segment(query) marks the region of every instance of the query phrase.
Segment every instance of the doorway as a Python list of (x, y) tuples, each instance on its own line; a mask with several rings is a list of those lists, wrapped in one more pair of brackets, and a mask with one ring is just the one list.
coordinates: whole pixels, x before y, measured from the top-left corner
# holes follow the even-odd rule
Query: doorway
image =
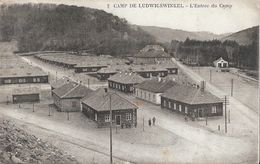
[(121, 116), (119, 115), (117, 115), (115, 116), (116, 120), (116, 125), (119, 125), (120, 127), (121, 123)]

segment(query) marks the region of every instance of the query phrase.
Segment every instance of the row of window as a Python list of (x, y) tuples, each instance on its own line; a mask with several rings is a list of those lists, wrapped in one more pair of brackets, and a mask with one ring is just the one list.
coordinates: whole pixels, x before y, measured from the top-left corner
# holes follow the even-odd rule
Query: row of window
[[(18, 83), (26, 83), (26, 79), (24, 78), (19, 78), (18, 81)], [(9, 84), (13, 81), (10, 79), (5, 79), (4, 82), (5, 84)], [(33, 82), (37, 83), (35, 82), (41, 82), (41, 79), (39, 78), (33, 78)]]
[(152, 94), (148, 92), (140, 90), (141, 91), (137, 90), (136, 91), (136, 96), (147, 100), (155, 102), (156, 100), (156, 95), (154, 94)]
[[(131, 113), (126, 113), (126, 120), (129, 121), (133, 118), (132, 117)], [(105, 117), (105, 122), (110, 122), (110, 114), (106, 114)]]
[[(183, 107), (184, 107), (184, 111), (187, 115), (188, 113), (188, 107), (185, 105), (180, 105), (182, 104), (176, 105), (178, 104), (174, 102), (174, 103), (171, 102), (169, 101), (168, 100), (168, 104), (166, 100), (163, 100), (163, 106), (166, 107), (167, 107), (171, 109), (172, 108), (172, 104), (173, 104), (173, 109), (176, 110), (177, 110), (181, 112), (183, 111)], [(212, 106), (211, 111), (212, 115), (213, 114), (217, 113), (217, 107), (216, 106)], [(178, 110), (177, 108), (178, 106)]]

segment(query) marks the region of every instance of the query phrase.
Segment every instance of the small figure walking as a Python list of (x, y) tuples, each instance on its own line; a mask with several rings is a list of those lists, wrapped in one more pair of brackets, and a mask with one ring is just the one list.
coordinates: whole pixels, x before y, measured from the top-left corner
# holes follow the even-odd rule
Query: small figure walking
[(155, 125), (156, 118), (154, 116), (152, 120), (153, 121), (153, 125)]
[(187, 123), (188, 120), (187, 115), (186, 114), (184, 118)]
[(149, 119), (148, 122), (149, 126), (151, 126), (151, 119)]

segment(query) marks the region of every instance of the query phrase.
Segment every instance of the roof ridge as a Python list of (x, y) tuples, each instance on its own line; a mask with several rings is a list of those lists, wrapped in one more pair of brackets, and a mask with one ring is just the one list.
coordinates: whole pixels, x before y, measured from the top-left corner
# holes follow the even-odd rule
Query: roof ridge
[(79, 84), (76, 85), (76, 86), (72, 88), (72, 89), (62, 96), (60, 97), (63, 98), (73, 91), (74, 90), (79, 86), (81, 85)]

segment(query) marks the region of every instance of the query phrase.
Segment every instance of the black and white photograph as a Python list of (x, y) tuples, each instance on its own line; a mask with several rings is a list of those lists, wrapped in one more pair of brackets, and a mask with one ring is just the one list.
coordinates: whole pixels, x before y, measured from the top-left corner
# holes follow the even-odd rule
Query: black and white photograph
[(0, 0), (0, 164), (232, 164), (256, 164), (260, 162), (259, 125), (259, 44), (260, 0), (87, 0)]

